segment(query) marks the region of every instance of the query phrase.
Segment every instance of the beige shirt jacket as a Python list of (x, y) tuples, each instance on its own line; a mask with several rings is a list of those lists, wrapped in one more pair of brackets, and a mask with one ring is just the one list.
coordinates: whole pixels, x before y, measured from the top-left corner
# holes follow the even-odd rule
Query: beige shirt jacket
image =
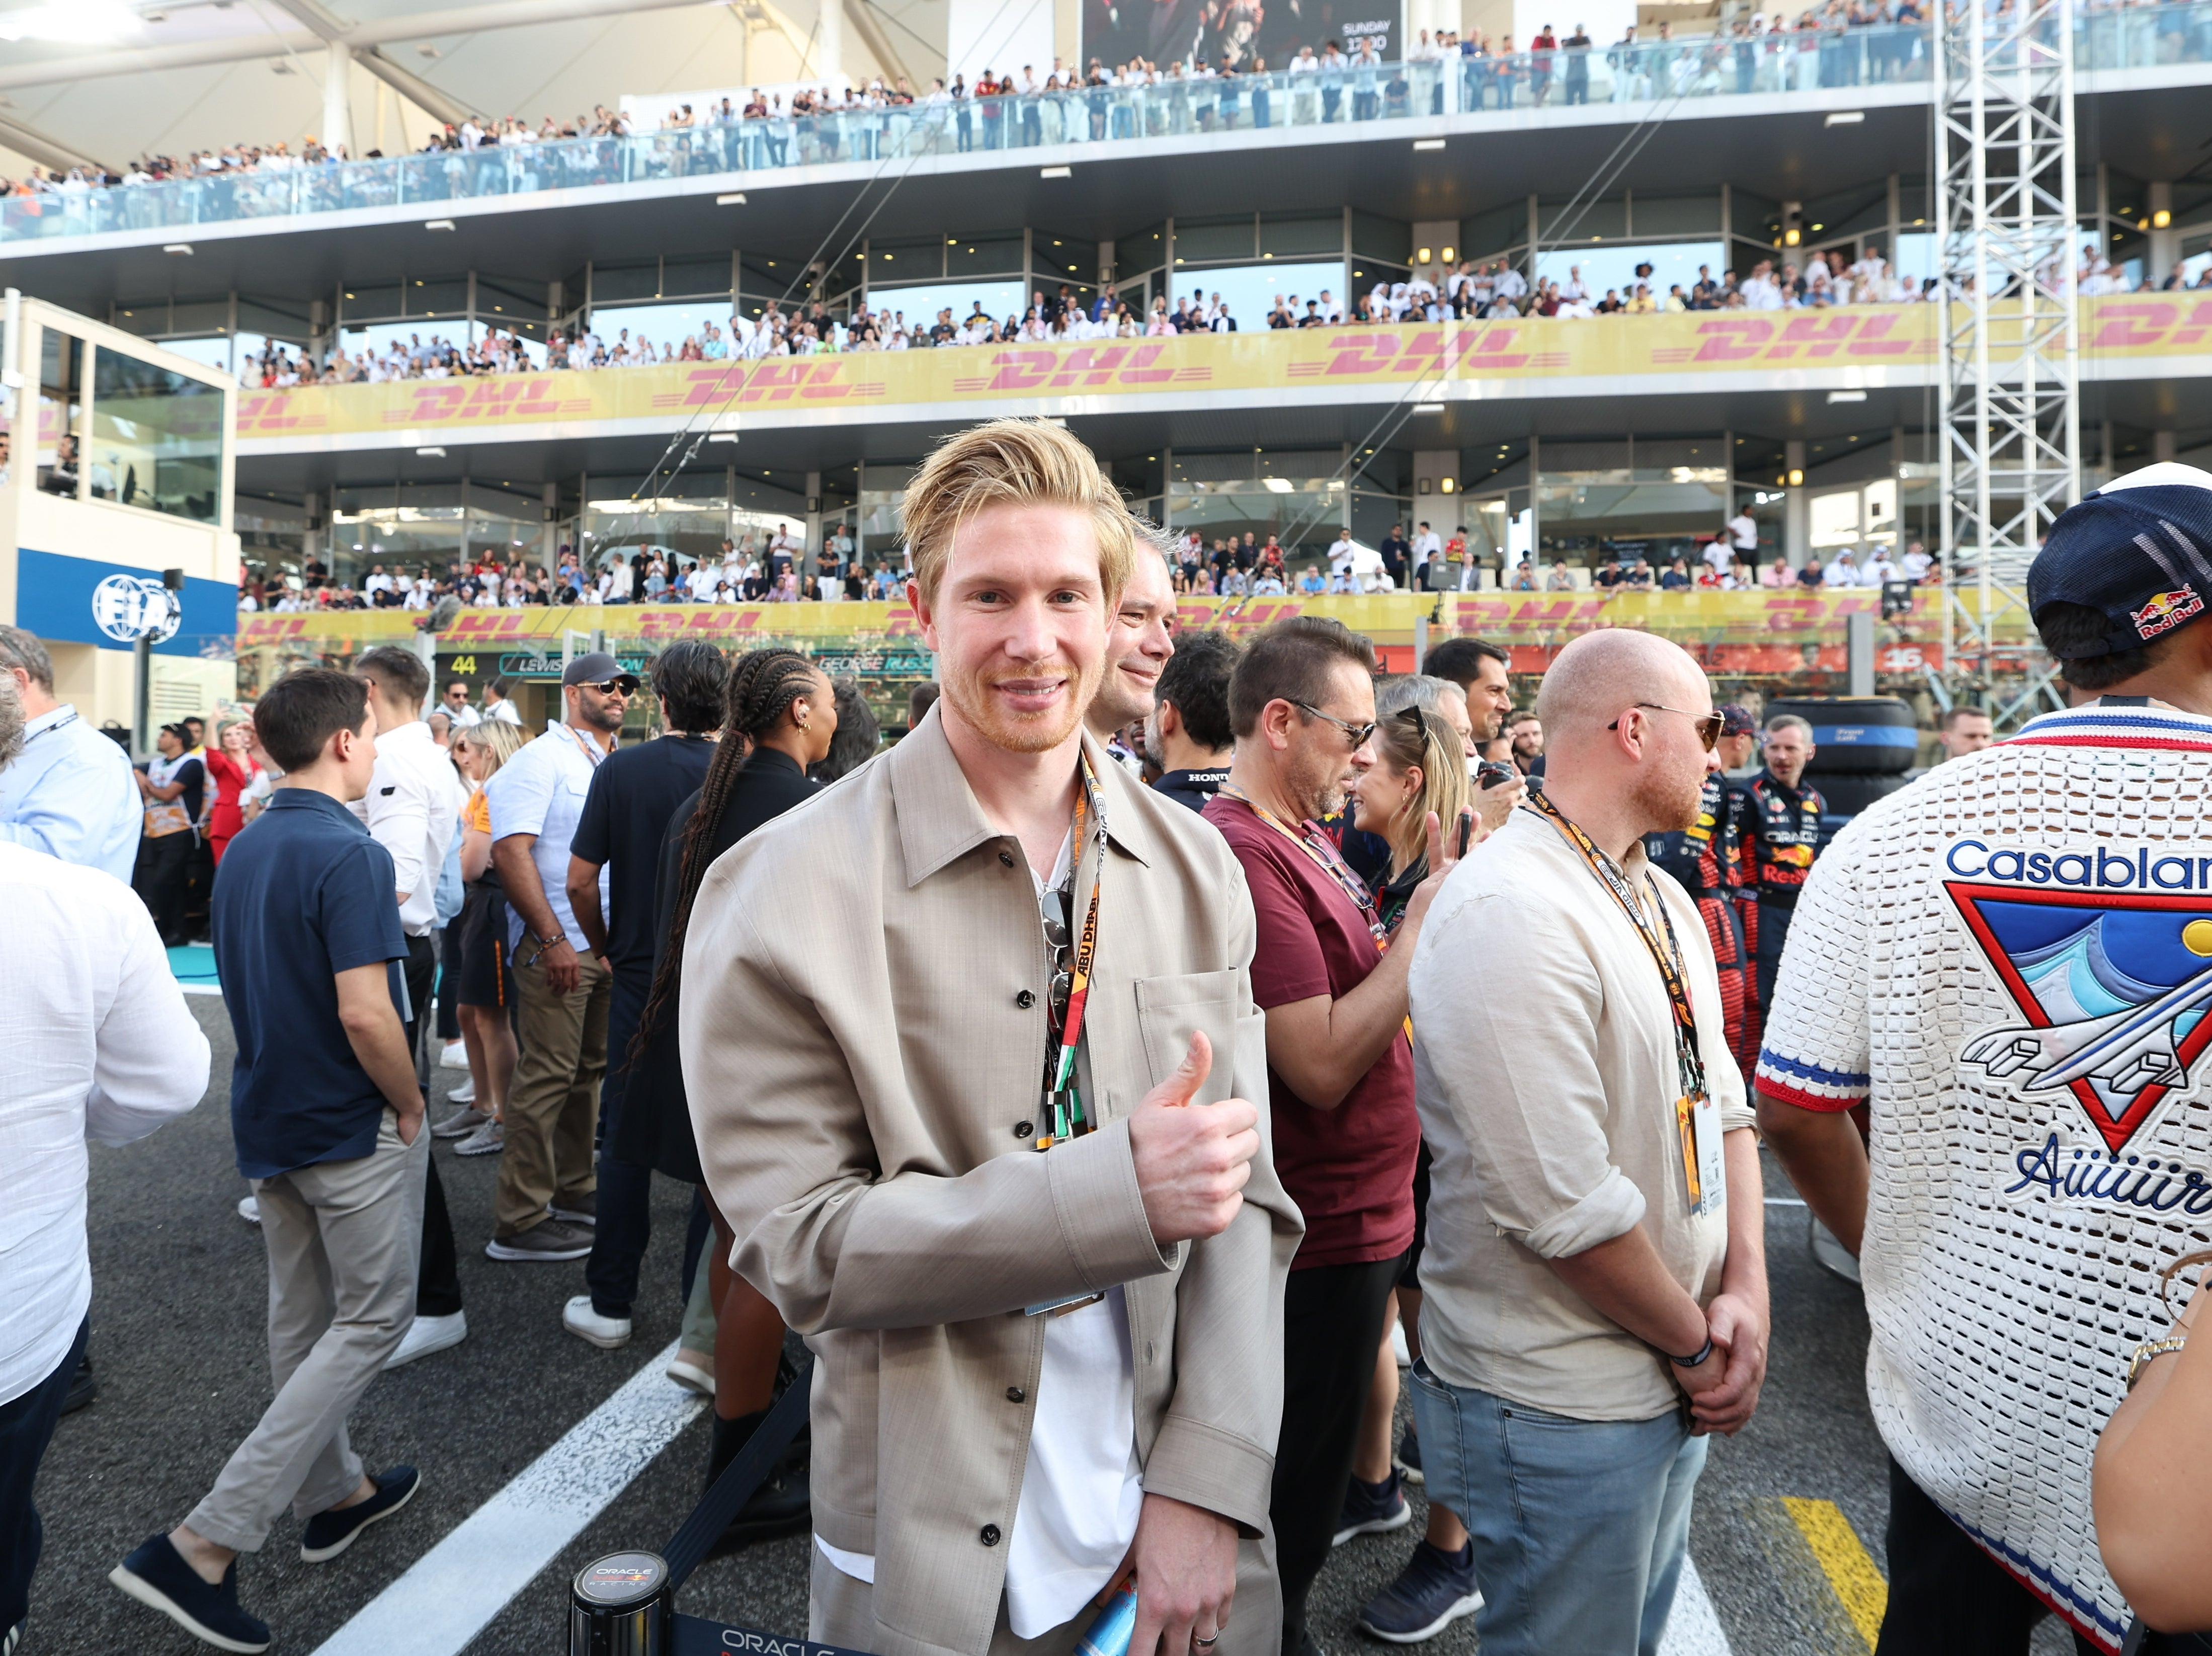
[[(1304, 1222), (1274, 1175), (1267, 1141), (1265, 1024), (1248, 982), (1255, 924), (1242, 870), (1219, 835), (1194, 813), (1132, 781), (1086, 736), (1108, 825), (1097, 959), (1083, 1037), (1096, 1131), (1040, 1154), (1026, 1131), (1041, 1105), (1051, 966), (1022, 845), (983, 817), (933, 710), (905, 741), (732, 848), (706, 874), (688, 931), (679, 1042), (708, 1189), (738, 1239), (732, 1262), (814, 1349), (812, 1526), (830, 1546), (874, 1556), (878, 1656), (982, 1655), (991, 1641), (1036, 1410), (1045, 1327), (1024, 1306), (1125, 1284), (1145, 1489), (1225, 1516), (1249, 1541), (1264, 1534), (1281, 1405), (1283, 1288)], [(1125, 1118), (1204, 1029), (1215, 1055), (1200, 1102), (1239, 1096), (1260, 1105), (1262, 1142), (1238, 1215), (1218, 1238), (1160, 1248), (1144, 1215)], [(1086, 851), (1076, 876), (1079, 931), (1097, 854)]]
[[(1703, 1306), (1718, 1293), (1728, 1241), (1727, 1212), (1690, 1213), (1675, 1102), (1680, 1093), (1671, 1003), (1646, 943), (1613, 895), (1549, 819), (1524, 807), (1453, 871), (1429, 910), (1409, 976), (1419, 1111), (1433, 1159), (1420, 1327), (1425, 1364), (1441, 1380), (1539, 1410), (1589, 1422), (1648, 1420), (1681, 1406), (1666, 1359), (1591, 1307), (1547, 1264), (1642, 1227), (1672, 1278)], [(1680, 946), (1707, 1085), (1726, 1131), (1755, 1125), (1740, 1071), (1727, 1046), (1714, 953), (1697, 904), (1669, 875), (1650, 868), (1639, 841), (1620, 865), (1633, 887), (1658, 895)]]

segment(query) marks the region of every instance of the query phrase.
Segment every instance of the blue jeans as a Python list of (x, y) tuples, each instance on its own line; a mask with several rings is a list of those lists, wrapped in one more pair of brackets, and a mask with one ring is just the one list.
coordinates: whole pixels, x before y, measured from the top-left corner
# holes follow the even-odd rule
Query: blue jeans
[(40, 1461), (54, 1433), (71, 1381), (86, 1352), (89, 1318), (82, 1321), (66, 1356), (42, 1381), (0, 1406), (0, 1640), (27, 1615), (29, 1586), (41, 1552), (42, 1526), (32, 1497)]
[(1690, 1436), (1679, 1409), (1647, 1421), (1589, 1422), (1565, 1418), (1439, 1380), (1423, 1361), (1413, 1369), (1413, 1396), (1429, 1500), (1462, 1517), (1472, 1537), (1475, 1572), (1487, 1600), (1476, 1619), (1483, 1656), (1656, 1656), (1685, 1561), (1692, 1493), (1706, 1455), (1706, 1439)]

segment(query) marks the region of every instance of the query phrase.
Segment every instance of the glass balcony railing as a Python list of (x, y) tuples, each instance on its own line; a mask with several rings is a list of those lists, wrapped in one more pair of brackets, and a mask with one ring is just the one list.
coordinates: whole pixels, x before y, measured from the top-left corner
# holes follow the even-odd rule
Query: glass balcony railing
[[(1341, 126), (1482, 112), (1790, 93), (1929, 80), (1932, 40), (1922, 25), (1707, 37), (1411, 63), (1376, 63), (999, 98), (855, 108), (617, 137), (587, 137), (223, 174), (102, 189), (76, 186), (0, 200), (0, 244), (129, 232), (188, 232), (196, 226), (402, 206), (431, 210), (451, 203), (690, 177), (732, 178), (830, 163), (881, 165), (924, 155), (1119, 144), (1158, 138), (1285, 127)], [(2077, 67), (2090, 70), (2212, 62), (2212, 0), (2087, 12), (2077, 15)]]

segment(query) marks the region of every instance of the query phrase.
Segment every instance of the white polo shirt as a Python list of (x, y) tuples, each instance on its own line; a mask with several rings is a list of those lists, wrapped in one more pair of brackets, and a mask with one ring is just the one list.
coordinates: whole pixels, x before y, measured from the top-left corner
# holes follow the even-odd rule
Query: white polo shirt
[(1866, 1370), (1872, 1411), (1890, 1452), (1917, 1485), (1998, 1561), (2085, 1633), (2117, 1648), (2129, 1614), (2097, 1551), (2090, 1476), (2098, 1435), (2122, 1397), (2132, 1347), (2170, 1329), (2157, 1289), (2160, 1268), (2201, 1243), (2212, 1214), (2212, 1118), (2202, 1099), (2212, 1022), (2186, 987), (2212, 982), (2212, 833), (2201, 807), (2212, 785), (2212, 721), (2140, 698), (2106, 699), (2034, 719), (2014, 738), (1948, 763), (1857, 816), (1822, 855), (1798, 899), (1757, 1068), (1759, 1091), (1817, 1111), (1871, 1104), (1871, 1181), (1861, 1264), (1872, 1335)]
[[(516, 834), (535, 835), (532, 854), (550, 910), (573, 947), (581, 956), (590, 945), (576, 922), (566, 885), (573, 838), (593, 775), (605, 754), (589, 734), (566, 725), (556, 726), (516, 752), (486, 782), (484, 789), (495, 841)], [(520, 942), (525, 929), (520, 913), (509, 903), (509, 947)], [(610, 869), (603, 864), (599, 874), (603, 913), (610, 896)]]

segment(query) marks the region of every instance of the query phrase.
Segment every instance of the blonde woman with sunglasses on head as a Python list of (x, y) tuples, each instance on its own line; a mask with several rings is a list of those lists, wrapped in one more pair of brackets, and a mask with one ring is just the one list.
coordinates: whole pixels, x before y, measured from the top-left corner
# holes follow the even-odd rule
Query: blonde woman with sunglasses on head
[[(1376, 763), (1357, 778), (1350, 804), (1356, 829), (1383, 838), (1390, 847), (1389, 868), (1374, 894), (1384, 922), (1395, 935), (1412, 892), (1427, 875), (1427, 819), (1432, 813), (1451, 844), (1455, 844), (1462, 819), (1474, 810), (1462, 738), (1440, 713), (1415, 704), (1380, 719), (1371, 737)], [(1470, 821), (1469, 844), (1483, 836), (1480, 825)]]

